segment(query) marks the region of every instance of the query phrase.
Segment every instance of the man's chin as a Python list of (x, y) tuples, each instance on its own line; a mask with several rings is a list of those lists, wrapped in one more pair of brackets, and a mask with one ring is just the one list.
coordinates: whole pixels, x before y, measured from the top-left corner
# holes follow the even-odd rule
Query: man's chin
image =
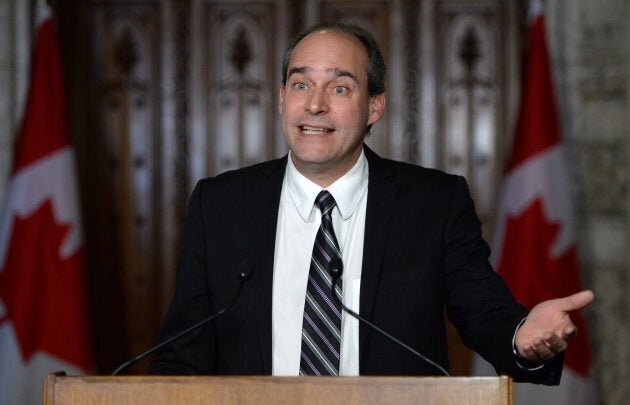
[(329, 163), (333, 157), (325, 148), (299, 148), (292, 149), (291, 153), (294, 163), (299, 162), (303, 164), (317, 165)]
[(293, 162), (296, 167), (301, 168), (301, 167), (316, 171), (322, 171), (331, 166), (330, 160), (322, 158), (310, 157), (297, 157), (293, 154)]

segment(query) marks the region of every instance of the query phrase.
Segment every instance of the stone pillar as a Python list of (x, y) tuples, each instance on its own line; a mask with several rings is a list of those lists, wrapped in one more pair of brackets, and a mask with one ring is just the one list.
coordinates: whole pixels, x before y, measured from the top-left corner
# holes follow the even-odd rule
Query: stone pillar
[(0, 3), (0, 123), (3, 123), (0, 127), (0, 208), (4, 199), (5, 188), (12, 160), (12, 148), (14, 136), (19, 129), (28, 82), (32, 33), (31, 12), (30, 2), (18, 0), (5, 0)]
[(586, 311), (594, 360), (593, 375), (604, 404), (623, 404), (630, 395), (630, 323), (627, 318), (630, 311), (630, 201), (628, 178), (630, 157), (630, 110), (628, 100), (630, 69), (630, 33), (627, 22), (630, 17), (626, 0), (548, 0), (547, 11), (550, 47), (555, 69), (555, 78), (565, 142), (569, 150), (575, 189), (577, 225), (583, 285), (596, 291), (596, 302)]

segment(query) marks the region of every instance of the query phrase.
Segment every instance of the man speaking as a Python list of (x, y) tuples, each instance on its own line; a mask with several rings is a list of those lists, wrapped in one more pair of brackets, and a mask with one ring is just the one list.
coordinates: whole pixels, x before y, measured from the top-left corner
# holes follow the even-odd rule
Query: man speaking
[[(466, 345), (492, 363), (498, 373), (511, 375), (515, 380), (557, 385), (562, 371), (562, 353), (577, 331), (568, 314), (592, 302), (593, 292), (583, 291), (572, 296), (541, 303), (529, 312), (516, 302), (488, 262), (489, 250), (481, 235), (481, 228), (464, 178), (379, 157), (363, 143), (372, 125), (380, 121), (386, 106), (384, 61), (375, 39), (361, 27), (328, 23), (311, 28), (292, 42), (285, 54), (279, 104), (283, 131), (290, 150), (288, 156), (199, 181), (191, 197), (174, 296), (160, 335), (163, 340), (222, 309), (232, 300), (239, 287), (238, 273), (245, 271), (249, 278), (235, 304), (218, 318), (161, 349), (149, 370), (155, 374), (356, 375), (440, 375), (448, 369), (444, 309)], [(352, 316), (341, 304), (424, 356), (416, 355)]]

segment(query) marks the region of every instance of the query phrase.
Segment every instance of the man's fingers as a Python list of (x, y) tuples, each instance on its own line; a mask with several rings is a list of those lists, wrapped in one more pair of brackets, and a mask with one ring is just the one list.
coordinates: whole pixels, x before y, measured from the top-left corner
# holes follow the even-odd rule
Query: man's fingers
[(567, 340), (552, 333), (547, 333), (543, 339), (545, 344), (553, 353), (555, 355), (562, 352), (568, 347)]
[(528, 346), (523, 349), (522, 356), (528, 360), (532, 362), (541, 363), (539, 362), (544, 362), (544, 361), (537, 352), (533, 346)]
[(545, 340), (541, 339), (537, 339), (534, 343), (533, 347), (537, 354), (542, 360), (546, 360), (552, 357), (553, 357), (554, 354), (550, 347), (547, 344)]
[(567, 342), (572, 340), (576, 337), (578, 332), (577, 329), (574, 325), (570, 325), (565, 328), (562, 333), (562, 338)]
[(538, 338), (533, 341), (531, 345), (524, 348), (523, 353), (524, 357), (531, 361), (536, 362), (546, 362), (554, 358), (556, 354), (548, 344), (545, 340)]
[(594, 293), (590, 290), (585, 290), (563, 298), (558, 299), (557, 302), (559, 309), (566, 312), (578, 310), (586, 306), (591, 303), (594, 299)]
[(545, 362), (549, 361), (559, 354), (565, 351), (568, 346), (568, 342), (577, 334), (577, 330), (573, 324), (566, 326), (561, 335), (551, 332), (547, 332), (541, 337), (534, 338), (529, 344), (527, 344), (520, 348), (519, 352), (526, 358), (531, 361), (538, 362)]

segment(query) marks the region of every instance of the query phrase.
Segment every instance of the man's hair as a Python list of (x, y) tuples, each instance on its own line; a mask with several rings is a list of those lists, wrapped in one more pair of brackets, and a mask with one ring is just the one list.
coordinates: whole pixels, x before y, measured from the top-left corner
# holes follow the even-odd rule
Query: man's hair
[(289, 45), (284, 54), (282, 68), (282, 83), (286, 84), (289, 62), (293, 51), (297, 44), (308, 35), (315, 32), (323, 30), (332, 30), (355, 37), (364, 45), (367, 55), (367, 64), (366, 69), (368, 84), (368, 94), (371, 96), (383, 93), (385, 92), (385, 84), (386, 66), (378, 44), (374, 37), (366, 30), (360, 26), (340, 23), (321, 23), (307, 29), (291, 40)]

